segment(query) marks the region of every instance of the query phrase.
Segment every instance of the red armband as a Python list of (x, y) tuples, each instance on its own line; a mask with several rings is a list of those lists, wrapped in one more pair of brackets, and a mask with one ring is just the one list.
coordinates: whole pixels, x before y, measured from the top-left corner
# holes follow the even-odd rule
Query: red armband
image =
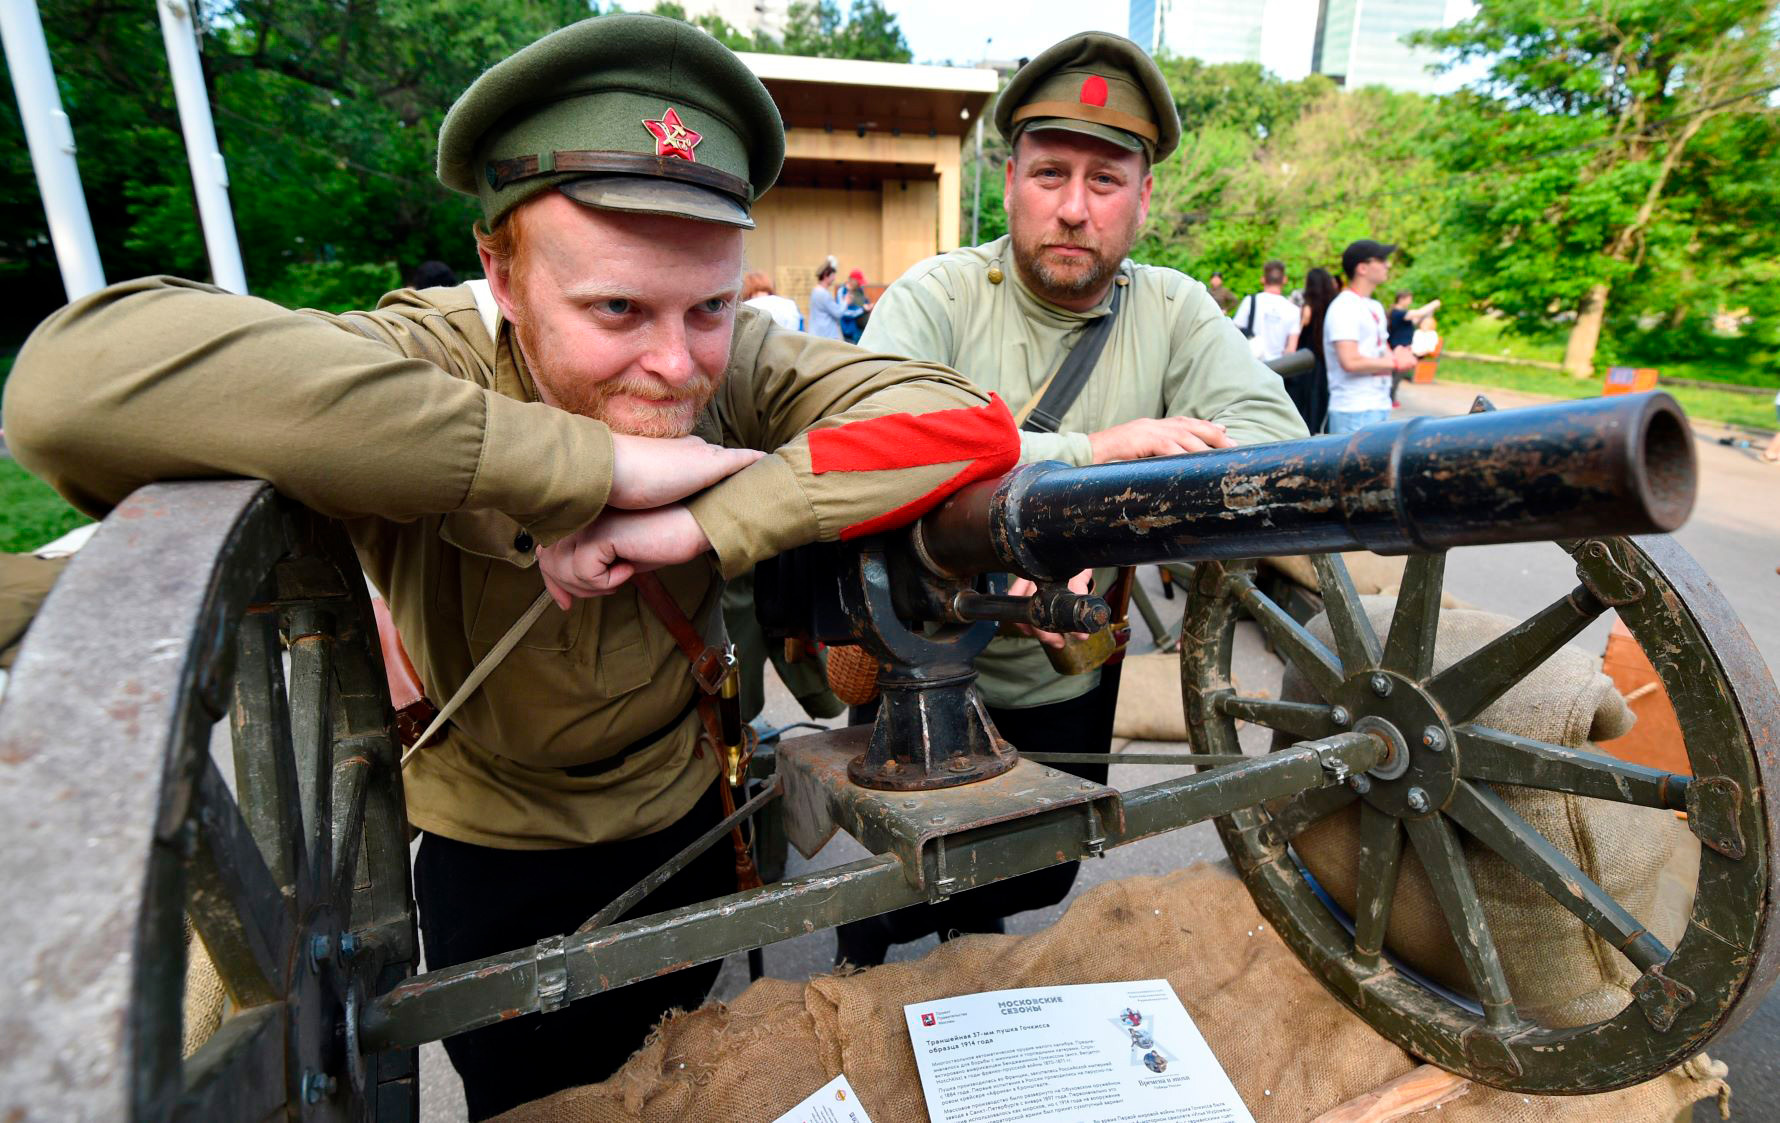
[(886, 531), (910, 523), (966, 484), (1004, 474), (1018, 463), (1021, 436), (1007, 407), (998, 396), (991, 394), (989, 405), (916, 414), (898, 414), (847, 423), (836, 428), (816, 430), (808, 435), (812, 469), (815, 473), (889, 471), (965, 461), (961, 470), (935, 489), (884, 514), (844, 528), (840, 536), (844, 540)]

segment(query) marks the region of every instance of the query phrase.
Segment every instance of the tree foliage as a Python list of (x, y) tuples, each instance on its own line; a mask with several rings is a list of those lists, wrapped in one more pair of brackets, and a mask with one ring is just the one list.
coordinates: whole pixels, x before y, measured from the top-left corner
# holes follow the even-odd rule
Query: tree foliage
[[(203, 62), (249, 284), (254, 291), (290, 303), (342, 308), (367, 305), (425, 260), (443, 260), (465, 275), (478, 271), (470, 228), (478, 213), (474, 201), (445, 190), (434, 177), (438, 128), (454, 100), (482, 70), (544, 34), (598, 12), (591, 0), (205, 0), (199, 6)], [(79, 164), (105, 270), (112, 280), (158, 272), (204, 279), (210, 275), (154, 6), (105, 0), (41, 0), (42, 18), (63, 103), (77, 138)], [(60, 302), (61, 287), (16, 105), (7, 97), (0, 109), (0, 296), (5, 296), (0, 338), (14, 343)], [(877, 0), (857, 0), (843, 16), (831, 0), (794, 6), (786, 44), (743, 34), (710, 14), (691, 21), (733, 48), (907, 61), (911, 56), (895, 17)]]

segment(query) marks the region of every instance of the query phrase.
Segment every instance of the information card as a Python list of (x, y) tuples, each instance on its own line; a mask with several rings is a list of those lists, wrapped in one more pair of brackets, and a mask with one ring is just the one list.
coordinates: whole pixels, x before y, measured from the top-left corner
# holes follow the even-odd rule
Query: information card
[(1251, 1123), (1252, 1117), (1166, 979), (996, 991), (904, 1006), (931, 1123)]
[(836, 1077), (788, 1112), (777, 1118), (773, 1123), (872, 1123), (843, 1073)]

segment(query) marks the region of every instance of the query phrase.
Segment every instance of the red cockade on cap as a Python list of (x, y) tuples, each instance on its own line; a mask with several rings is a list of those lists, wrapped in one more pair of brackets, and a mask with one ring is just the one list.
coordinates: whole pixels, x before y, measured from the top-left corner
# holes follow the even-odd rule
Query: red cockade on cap
[(966, 461), (963, 468), (937, 488), (882, 515), (843, 528), (840, 538), (850, 539), (894, 529), (915, 520), (966, 484), (1003, 475), (1017, 464), (1020, 451), (1020, 434), (1005, 403), (993, 393), (989, 405), (916, 414), (899, 414), (851, 422), (835, 428), (815, 430), (808, 437), (813, 473), (887, 471)]
[(1105, 78), (1097, 75), (1091, 75), (1083, 81), (1080, 92), (1079, 99), (1081, 103), (1104, 108), (1108, 98), (1108, 86)]
[(702, 135), (685, 126), (674, 108), (668, 106), (660, 120), (646, 120), (642, 123), (656, 139), (656, 156), (668, 156), (680, 158), (692, 162), (696, 162), (693, 150), (702, 139)]

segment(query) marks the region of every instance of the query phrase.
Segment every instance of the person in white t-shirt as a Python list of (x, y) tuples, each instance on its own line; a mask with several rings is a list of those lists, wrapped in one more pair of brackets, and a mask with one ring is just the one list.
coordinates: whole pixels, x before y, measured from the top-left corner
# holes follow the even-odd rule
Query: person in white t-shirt
[(1390, 275), (1389, 257), (1397, 247), (1370, 240), (1353, 242), (1343, 253), (1342, 264), (1349, 283), (1330, 305), (1324, 317), (1324, 348), (1330, 393), (1327, 432), (1346, 433), (1388, 420), (1391, 408), (1390, 392), (1393, 373), (1414, 368), (1414, 356), (1407, 347), (1391, 348), (1388, 343), (1385, 309), (1371, 295)]
[(1301, 312), (1282, 292), (1286, 274), (1284, 264), (1275, 260), (1265, 263), (1263, 270), (1263, 291), (1246, 297), (1239, 303), (1234, 316), (1235, 323), (1250, 339), (1260, 341), (1254, 348), (1256, 357), (1263, 361), (1270, 361), (1297, 349)]
[(743, 290), (743, 303), (760, 308), (768, 313), (779, 326), (791, 331), (802, 330), (802, 315), (796, 303), (789, 298), (776, 295), (770, 281), (764, 272), (752, 271), (745, 276)]

